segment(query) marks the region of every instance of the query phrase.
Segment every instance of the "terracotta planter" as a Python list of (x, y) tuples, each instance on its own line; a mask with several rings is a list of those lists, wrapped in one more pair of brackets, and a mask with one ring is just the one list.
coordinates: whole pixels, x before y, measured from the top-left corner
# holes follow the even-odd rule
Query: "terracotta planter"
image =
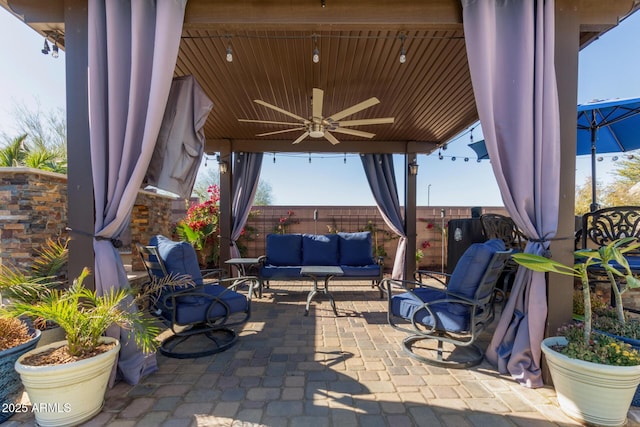
[(18, 372), (31, 402), (36, 421), (39, 426), (74, 426), (88, 420), (100, 412), (103, 404), (107, 385), (110, 375), (120, 348), (119, 342), (115, 338), (103, 337), (101, 342), (117, 344), (111, 350), (93, 357), (76, 362), (61, 365), (39, 366), (25, 365), (21, 363), (27, 356), (65, 345), (67, 341), (62, 341), (38, 348), (25, 354), (16, 361), (15, 368)]
[(542, 350), (546, 358), (557, 395), (559, 405), (563, 412), (573, 418), (586, 423), (605, 426), (621, 426), (626, 423), (628, 411), (637, 388), (640, 383), (640, 366), (615, 366), (598, 364), (570, 358), (553, 350), (551, 347), (558, 345), (565, 345), (567, 341), (564, 337), (550, 337), (542, 341)]
[(33, 339), (28, 342), (6, 350), (0, 351), (0, 423), (4, 422), (23, 407), (16, 405), (20, 402), (24, 388), (21, 382), (18, 374), (14, 368), (14, 364), (18, 358), (27, 352), (35, 348), (41, 337), (41, 332), (35, 328), (33, 331)]

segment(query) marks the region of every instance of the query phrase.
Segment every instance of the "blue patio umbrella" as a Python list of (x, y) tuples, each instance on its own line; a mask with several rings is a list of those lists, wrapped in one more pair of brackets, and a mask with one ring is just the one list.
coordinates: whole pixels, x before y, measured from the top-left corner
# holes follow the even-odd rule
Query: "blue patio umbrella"
[[(594, 102), (577, 105), (577, 132), (576, 155), (584, 155), (591, 154), (592, 174), (592, 198), (591, 211), (597, 209), (596, 190), (596, 153), (605, 153), (623, 152), (640, 149), (640, 98), (629, 98)], [(478, 160), (489, 159), (484, 140), (468, 144), (476, 153)]]
[(577, 126), (577, 155), (591, 154), (592, 176), (592, 198), (591, 211), (596, 210), (598, 206), (596, 196), (596, 153), (624, 152), (640, 148), (640, 98), (629, 98), (594, 102), (578, 105)]

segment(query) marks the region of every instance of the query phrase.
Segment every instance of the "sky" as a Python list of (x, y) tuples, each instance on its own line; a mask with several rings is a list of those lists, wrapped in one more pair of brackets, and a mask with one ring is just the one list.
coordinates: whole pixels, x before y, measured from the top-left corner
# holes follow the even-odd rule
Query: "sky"
[[(315, 153), (307, 154), (275, 154), (266, 152), (260, 178), (271, 186), (273, 205), (344, 205), (371, 206), (374, 202), (357, 154), (336, 155)], [(18, 103), (34, 110), (38, 108), (43, 112), (65, 107), (65, 87), (64, 52), (56, 59), (41, 53), (43, 38), (0, 7), (0, 39), (11, 41), (3, 45), (3, 64), (0, 68), (0, 134), (16, 135), (12, 112)], [(443, 159), (439, 161), (438, 152), (418, 156), (419, 172), (417, 178), (417, 202), (419, 206), (502, 206), (503, 204), (489, 161), (476, 162), (475, 152), (466, 145), (483, 138), (480, 126), (467, 130), (449, 142), (447, 150), (442, 151)], [(579, 58), (578, 104), (598, 99), (631, 98), (640, 97), (640, 14), (639, 11), (581, 51)], [(604, 154), (602, 162), (597, 163), (597, 179), (604, 183), (612, 181), (611, 171), (615, 167), (614, 154)], [(576, 183), (581, 184), (591, 175), (590, 156), (577, 156)], [(402, 156), (395, 156), (396, 174), (402, 175), (404, 161)], [(403, 177), (398, 176), (399, 195), (402, 203), (404, 191)], [(209, 169), (217, 169), (217, 163), (210, 157), (206, 164)], [(206, 167), (203, 159), (201, 171)]]

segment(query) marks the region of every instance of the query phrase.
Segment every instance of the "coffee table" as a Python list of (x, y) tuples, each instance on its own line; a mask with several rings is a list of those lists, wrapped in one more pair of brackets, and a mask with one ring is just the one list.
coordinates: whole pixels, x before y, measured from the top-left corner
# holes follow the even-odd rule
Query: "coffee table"
[[(343, 275), (344, 271), (338, 266), (302, 266), (300, 275), (310, 277), (313, 281), (313, 288), (308, 295), (305, 310), (305, 316), (308, 316), (310, 304), (313, 298), (321, 291), (329, 298), (335, 316), (338, 316), (334, 298), (328, 289), (329, 281), (334, 277)], [(324, 286), (321, 290), (318, 286), (318, 280), (324, 280)]]

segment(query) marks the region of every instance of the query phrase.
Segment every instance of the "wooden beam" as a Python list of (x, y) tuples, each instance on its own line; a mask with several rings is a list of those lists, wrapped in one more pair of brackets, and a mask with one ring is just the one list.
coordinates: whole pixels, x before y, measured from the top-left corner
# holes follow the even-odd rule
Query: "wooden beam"
[(24, 22), (29, 24), (34, 23), (65, 23), (65, 4), (64, 0), (49, 0), (45, 1), (39, 0), (8, 0), (7, 3), (10, 11), (21, 17)]
[(205, 151), (210, 154), (227, 150), (234, 152), (303, 152), (326, 153), (388, 153), (403, 154), (409, 152), (419, 154), (429, 154), (437, 149), (437, 144), (432, 142), (412, 141), (343, 141), (339, 144), (334, 146), (324, 139), (312, 140), (306, 140), (297, 145), (292, 145), (292, 140), (239, 140), (217, 139), (216, 140), (206, 140)]
[(432, 29), (436, 26), (443, 28), (460, 28), (462, 24), (462, 10), (459, 0), (399, 0), (383, 2), (368, 0), (326, 0), (326, 6), (322, 8), (320, 0), (274, 1), (262, 1), (242, 0), (230, 2), (221, 1), (213, 2), (206, 0), (190, 0), (187, 4), (185, 15), (185, 28), (211, 28), (220, 27), (232, 30), (241, 27), (249, 27), (253, 30), (278, 27), (284, 30), (303, 29), (309, 31), (320, 31), (330, 24), (332, 30), (349, 29), (364, 26), (383, 29), (385, 25), (391, 25), (396, 29), (408, 28), (417, 29), (426, 24)]
[[(65, 24), (67, 29), (66, 78), (67, 146), (68, 168), (68, 226), (77, 232), (70, 233), (72, 238), (69, 248), (69, 278), (76, 278), (85, 266), (94, 270), (93, 234), (94, 230), (94, 204), (90, 146), (88, 110), (88, 43), (87, 39), (88, 29), (88, 12), (86, 0), (65, 0)], [(94, 287), (92, 274), (84, 283), (89, 287)]]
[[(557, 240), (552, 242), (551, 249), (553, 259), (566, 264), (573, 264), (574, 239), (575, 178), (576, 150), (576, 107), (579, 45), (579, 21), (578, 0), (557, 0), (556, 5), (556, 19), (555, 60), (559, 102), (561, 149), (559, 216), (557, 238), (566, 240)], [(555, 336), (558, 328), (572, 319), (573, 277), (554, 274), (548, 278), (548, 313), (545, 336)], [(543, 378), (545, 383), (550, 384), (550, 374), (543, 364)]]

